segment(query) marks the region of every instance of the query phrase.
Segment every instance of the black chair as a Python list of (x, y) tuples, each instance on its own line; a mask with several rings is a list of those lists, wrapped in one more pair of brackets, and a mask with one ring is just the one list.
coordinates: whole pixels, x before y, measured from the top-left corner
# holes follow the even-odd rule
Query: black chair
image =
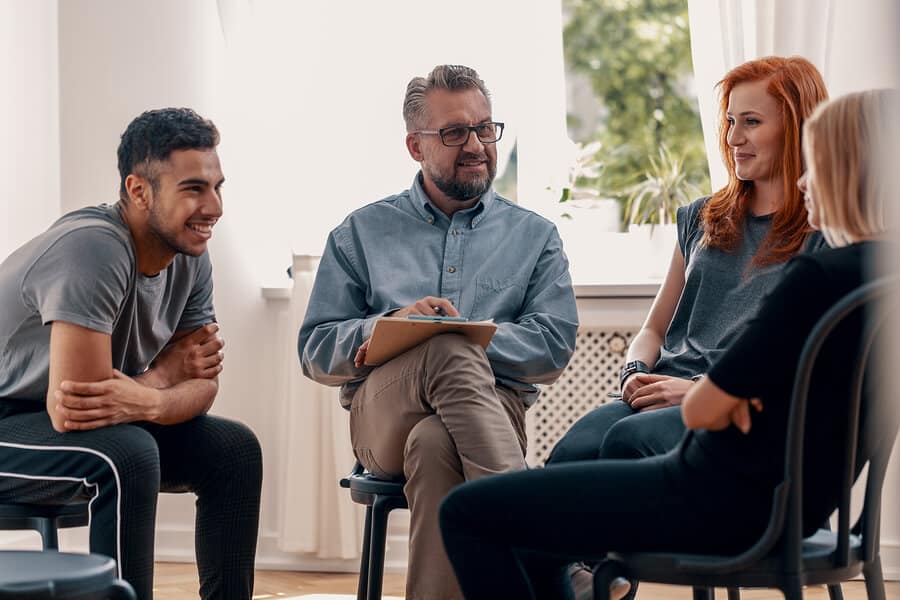
[(363, 544), (357, 596), (357, 600), (381, 600), (388, 515), (391, 510), (409, 507), (403, 491), (404, 480), (391, 481), (380, 479), (365, 470), (357, 460), (351, 473), (340, 481), (340, 486), (350, 490), (351, 499), (355, 502), (366, 506)]
[(0, 530), (36, 530), (41, 534), (43, 550), (58, 550), (58, 540), (57, 529), (63, 528), (87, 526), (89, 522), (89, 504), (86, 500), (65, 504), (37, 504), (15, 503), (0, 503)]
[(135, 600), (136, 596), (131, 586), (126, 582), (117, 578), (116, 563), (112, 558), (94, 554), (72, 554), (53, 551), (0, 551), (0, 600)]
[[(729, 587), (729, 600), (736, 598), (740, 587), (780, 588), (788, 600), (802, 599), (802, 586), (828, 584), (832, 598), (840, 594), (839, 583), (863, 573), (869, 600), (884, 600), (885, 595), (879, 550), (881, 493), (888, 461), (897, 431), (897, 410), (889, 408), (873, 417), (870, 410), (865, 423), (860, 423), (861, 395), (872, 346), (885, 321), (886, 312), (877, 310), (886, 294), (897, 289), (897, 279), (891, 278), (870, 283), (845, 296), (820, 319), (809, 336), (802, 351), (794, 384), (789, 418), (784, 480), (774, 490), (770, 520), (766, 530), (754, 546), (738, 556), (721, 556), (669, 553), (612, 553), (594, 570), (594, 598), (608, 600), (609, 583), (617, 576), (651, 582), (693, 586), (695, 600), (712, 600), (714, 587)], [(841, 484), (836, 533), (823, 528), (807, 539), (802, 538), (803, 446), (807, 396), (814, 364), (825, 341), (838, 324), (863, 307), (868, 308), (869, 321), (864, 333), (862, 348), (853, 365), (848, 414), (846, 444), (843, 463), (834, 467)], [(869, 462), (863, 509), (856, 523), (850, 528), (850, 495), (854, 479), (859, 435), (874, 446)]]

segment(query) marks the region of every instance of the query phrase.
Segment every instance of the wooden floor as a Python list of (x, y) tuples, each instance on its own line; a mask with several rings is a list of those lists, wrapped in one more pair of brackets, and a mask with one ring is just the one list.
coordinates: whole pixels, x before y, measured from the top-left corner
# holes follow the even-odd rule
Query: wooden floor
[[(355, 598), (357, 578), (355, 574), (318, 573), (287, 571), (257, 571), (254, 600), (283, 599), (319, 594), (338, 595), (342, 600)], [(155, 600), (177, 600), (196, 599), (198, 587), (195, 564), (156, 563)], [(689, 588), (648, 584), (641, 584), (637, 600), (689, 600), (692, 596)], [(385, 600), (389, 597), (403, 598), (405, 576), (398, 574), (386, 574), (384, 588)], [(845, 600), (865, 600), (866, 596), (863, 582), (851, 582), (843, 585)], [(742, 600), (781, 600), (781, 593), (769, 590), (750, 590), (742, 593)], [(825, 600), (828, 596), (824, 588), (809, 588), (804, 595), (809, 600)], [(886, 586), (888, 600), (900, 600), (900, 582), (888, 582)], [(725, 599), (723, 590), (716, 597)]]

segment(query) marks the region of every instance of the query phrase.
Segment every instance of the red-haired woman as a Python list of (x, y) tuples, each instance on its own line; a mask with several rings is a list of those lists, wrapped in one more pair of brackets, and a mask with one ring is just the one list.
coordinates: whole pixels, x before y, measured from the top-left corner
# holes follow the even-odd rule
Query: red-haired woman
[(796, 183), (802, 172), (801, 133), (804, 121), (827, 96), (824, 81), (814, 66), (804, 58), (767, 57), (745, 63), (731, 70), (719, 84), (721, 93), (720, 149), (730, 177), (726, 187), (677, 211), (678, 242), (667, 274), (643, 326), (630, 346), (620, 380), (622, 401), (606, 403), (578, 420), (553, 450), (548, 464), (602, 458), (632, 458), (662, 454), (674, 447), (685, 432), (679, 407), (688, 389), (724, 351), (727, 343), (738, 335), (763, 298), (777, 284), (786, 261), (801, 251), (825, 246), (822, 237), (808, 226), (806, 209)]

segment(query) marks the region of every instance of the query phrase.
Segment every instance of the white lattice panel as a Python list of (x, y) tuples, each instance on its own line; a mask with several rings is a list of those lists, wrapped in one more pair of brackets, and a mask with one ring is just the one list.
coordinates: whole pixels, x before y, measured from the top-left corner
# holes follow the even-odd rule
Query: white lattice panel
[(607, 392), (618, 390), (618, 379), (628, 345), (639, 328), (612, 328), (580, 327), (577, 335), (575, 352), (565, 372), (553, 385), (545, 387), (537, 404), (528, 411), (527, 421), (528, 431), (528, 445), (527, 462), (532, 466), (542, 465), (556, 443), (575, 421), (590, 410), (607, 401)]

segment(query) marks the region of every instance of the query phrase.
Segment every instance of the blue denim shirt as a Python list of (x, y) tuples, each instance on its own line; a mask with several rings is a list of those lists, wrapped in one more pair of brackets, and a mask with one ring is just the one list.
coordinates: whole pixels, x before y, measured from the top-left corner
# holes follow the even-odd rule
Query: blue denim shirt
[(342, 385), (341, 404), (349, 406), (351, 396), (373, 367), (354, 367), (353, 360), (358, 347), (370, 336), (376, 319), (428, 296), (447, 297), (468, 320), (493, 319), (499, 326), (486, 352), (498, 382), (518, 391), (526, 405), (535, 403), (538, 393), (535, 383), (551, 383), (560, 375), (574, 351), (578, 318), (568, 265), (555, 224), (514, 204), (489, 189), (475, 206), (448, 217), (429, 201), (418, 175), (411, 189), (353, 211), (328, 237), (297, 344), (304, 374), (323, 385)]

